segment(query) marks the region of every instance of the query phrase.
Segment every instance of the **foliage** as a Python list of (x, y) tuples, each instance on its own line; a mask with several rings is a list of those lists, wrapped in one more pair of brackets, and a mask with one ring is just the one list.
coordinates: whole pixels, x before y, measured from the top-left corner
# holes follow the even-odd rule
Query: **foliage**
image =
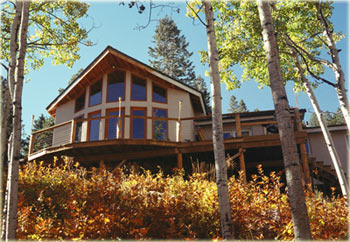
[[(59, 1), (52, 1), (32, 0), (30, 7), (29, 26), (28, 31), (26, 61), (34, 69), (39, 69), (44, 63), (44, 58), (52, 58), (53, 65), (65, 64), (71, 68), (73, 64), (78, 58), (79, 44), (83, 44), (89, 46), (93, 44), (87, 38), (89, 30), (82, 26), (77, 20), (87, 17), (88, 4), (77, 1), (69, 1), (65, 0)], [(0, 59), (8, 63), (9, 57), (10, 29), (15, 10), (13, 1), (3, 1), (1, 8), (1, 26), (0, 45), (1, 43)]]
[(204, 80), (200, 75), (196, 77), (193, 63), (190, 59), (194, 52), (188, 52), (187, 48), (189, 44), (186, 40), (185, 36), (180, 34), (181, 32), (173, 20), (167, 16), (159, 20), (152, 42), (156, 46), (150, 47), (148, 53), (151, 58), (149, 61), (152, 67), (170, 76), (175, 79), (180, 81), (202, 92), (204, 96), (205, 105), (209, 108), (210, 106), (210, 93), (209, 93)]
[[(326, 122), (327, 127), (328, 126), (335, 125), (340, 125), (345, 124), (344, 116), (343, 115), (339, 107), (336, 112), (337, 113), (332, 113), (328, 111), (324, 112), (323, 111), (323, 116)], [(312, 113), (308, 122), (308, 126), (311, 127), (318, 127), (320, 126), (316, 115), (315, 113)]]
[[(41, 163), (28, 163), (21, 167), (19, 179), (18, 228), (18, 239), (71, 239), (75, 240), (106, 239), (211, 239), (220, 237), (219, 215), (217, 197), (217, 189), (215, 183), (207, 180), (201, 174), (194, 174), (187, 179), (183, 179), (183, 172), (178, 172), (171, 176), (166, 176), (160, 171), (156, 174), (152, 174), (148, 171), (138, 174), (132, 171), (124, 171), (117, 169), (110, 173), (103, 168), (87, 171), (71, 161), (65, 160), (65, 164), (45, 166)], [(229, 189), (232, 207), (231, 207), (237, 239), (274, 239), (289, 240), (293, 239), (293, 230), (287, 195), (280, 190), (283, 186), (278, 176), (273, 173), (269, 176), (265, 176), (260, 166), (258, 174), (253, 176), (251, 181), (245, 184), (238, 178), (232, 177), (229, 182)], [(329, 199), (324, 198), (321, 193), (314, 194), (307, 190), (307, 201), (313, 236), (314, 239), (347, 239), (348, 218), (347, 201), (343, 198), (333, 197)]]
[(235, 96), (233, 95), (231, 95), (230, 101), (229, 105), (230, 107), (228, 111), (232, 112), (233, 113), (239, 112), (240, 113), (244, 112), (248, 112), (248, 108), (247, 108), (245, 103), (243, 99), (242, 98), (238, 104), (238, 102)]

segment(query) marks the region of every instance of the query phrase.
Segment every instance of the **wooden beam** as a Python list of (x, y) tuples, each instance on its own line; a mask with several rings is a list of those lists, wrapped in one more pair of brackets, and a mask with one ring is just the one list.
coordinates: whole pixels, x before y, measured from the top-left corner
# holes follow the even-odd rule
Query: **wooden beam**
[(74, 143), (75, 139), (76, 129), (76, 121), (74, 120), (72, 120), (71, 125), (71, 132), (70, 139), (70, 143)]
[[(246, 183), (246, 173), (245, 160), (244, 156), (243, 149), (241, 146), (239, 149), (240, 156), (239, 154), (240, 166), (240, 170), (242, 171), (243, 175), (243, 182)], [(242, 137), (241, 127), (240, 114), (238, 113), (235, 114), (236, 129), (236, 133), (238, 137)]]
[(182, 169), (183, 167), (183, 160), (182, 153), (178, 152), (180, 153), (177, 153), (177, 163), (178, 169)]

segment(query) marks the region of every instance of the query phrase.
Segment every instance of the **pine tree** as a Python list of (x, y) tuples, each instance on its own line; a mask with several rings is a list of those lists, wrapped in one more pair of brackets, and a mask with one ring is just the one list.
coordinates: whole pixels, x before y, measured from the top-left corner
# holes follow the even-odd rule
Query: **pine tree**
[(167, 16), (160, 20), (156, 28), (154, 36), (152, 41), (155, 45), (153, 48), (149, 47), (149, 54), (152, 59), (149, 61), (152, 67), (188, 85), (193, 86), (193, 82), (195, 78), (194, 66), (190, 58), (194, 52), (189, 52), (187, 48), (189, 44), (184, 36), (178, 28), (173, 20)]
[(237, 112), (248, 112), (248, 110), (244, 101), (241, 99), (239, 104), (239, 108), (238, 108)]
[(208, 90), (204, 79), (203, 79), (200, 75), (195, 78), (193, 83), (193, 87), (199, 91), (202, 92), (204, 99), (204, 100), (207, 110), (209, 110), (211, 109), (210, 100), (210, 94)]
[(229, 110), (227, 110), (234, 113), (241, 112), (247, 112), (249, 111), (246, 106), (245, 102), (241, 99), (239, 103), (238, 102), (235, 96), (233, 95), (231, 95), (230, 102), (229, 106), (230, 106)]

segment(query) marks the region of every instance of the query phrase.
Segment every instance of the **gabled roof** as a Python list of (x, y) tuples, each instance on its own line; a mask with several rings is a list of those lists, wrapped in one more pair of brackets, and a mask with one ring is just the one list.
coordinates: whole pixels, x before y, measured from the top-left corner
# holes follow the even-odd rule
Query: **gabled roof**
[(133, 58), (110, 46), (107, 46), (81, 73), (78, 77), (63, 90), (46, 108), (50, 115), (55, 116), (57, 106), (75, 99), (84, 91), (86, 87), (101, 78), (104, 73), (109, 72), (116, 68), (127, 69), (138, 74), (151, 79), (156, 82), (160, 82), (170, 87), (186, 91), (190, 94), (190, 98), (195, 110), (207, 114), (203, 94), (199, 91), (165, 74)]

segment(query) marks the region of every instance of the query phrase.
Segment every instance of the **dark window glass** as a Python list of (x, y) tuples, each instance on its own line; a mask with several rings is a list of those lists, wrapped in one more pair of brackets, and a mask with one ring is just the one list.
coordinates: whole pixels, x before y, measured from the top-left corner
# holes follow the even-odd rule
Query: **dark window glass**
[(228, 139), (233, 138), (231, 134), (232, 133), (225, 133), (223, 134), (224, 138), (224, 139)]
[[(78, 121), (76, 122), (75, 133), (75, 137), (74, 142), (81, 142), (82, 133), (82, 129), (83, 121)], [(75, 118), (78, 120), (83, 119), (83, 116), (79, 116), (81, 117)]]
[[(153, 135), (154, 139), (159, 140), (166, 140), (167, 138), (167, 120), (153, 120)], [(153, 108), (153, 117), (160, 117), (167, 118), (167, 110), (163, 109)]]
[[(109, 118), (107, 122), (107, 139), (115, 139), (117, 136), (117, 125), (119, 118), (119, 117), (115, 117), (113, 118)], [(117, 115), (119, 116), (119, 110), (109, 110), (111, 111), (107, 111), (107, 116)], [(124, 120), (123, 116), (121, 118), (121, 137), (123, 137), (124, 129)], [(120, 115), (124, 115), (124, 111), (122, 108), (121, 113), (122, 114)]]
[[(92, 141), (99, 140), (100, 121), (100, 120), (101, 119), (98, 119), (94, 120), (90, 120), (89, 123), (89, 141)], [(90, 114), (89, 117), (90, 118), (100, 117), (102, 115), (99, 113), (93, 113), (95, 114)]]
[(167, 101), (167, 99), (166, 95), (167, 95), (166, 89), (165, 89), (153, 84), (153, 101), (156, 102), (166, 103)]
[(75, 104), (75, 112), (77, 112), (84, 109), (85, 103), (85, 91), (76, 99)]
[(132, 85), (132, 92), (131, 90), (132, 96), (131, 100), (141, 101), (145, 101), (146, 99), (146, 81), (142, 79), (135, 76), (133, 76)]
[(93, 106), (99, 104), (101, 104), (102, 94), (102, 80), (99, 80), (99, 81), (92, 85), (91, 84), (90, 91), (90, 97), (89, 106)]
[(118, 101), (120, 96), (124, 101), (125, 97), (125, 72), (117, 70), (112, 73), (108, 75), (108, 79), (107, 102), (111, 102)]
[[(145, 138), (146, 128), (146, 119), (142, 118), (132, 118), (132, 138), (137, 139), (141, 139)], [(138, 110), (133, 109), (131, 113), (132, 116), (146, 116), (146, 110)]]

